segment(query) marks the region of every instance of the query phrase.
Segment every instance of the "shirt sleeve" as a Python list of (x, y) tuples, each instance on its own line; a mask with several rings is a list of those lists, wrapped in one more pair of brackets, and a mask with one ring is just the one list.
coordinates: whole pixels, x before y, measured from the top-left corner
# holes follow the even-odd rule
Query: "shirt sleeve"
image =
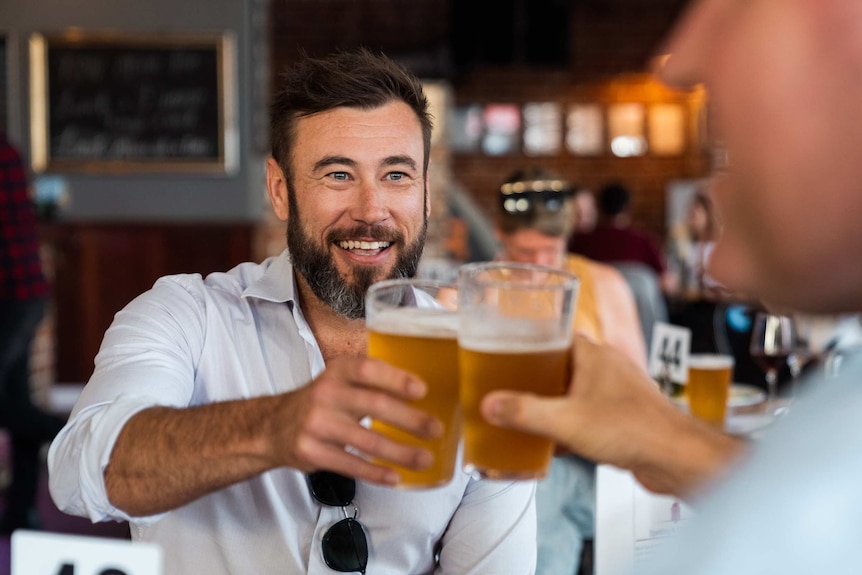
[[(56, 505), (64, 512), (89, 518), (94, 522), (109, 520), (131, 520), (129, 516), (112, 505), (107, 496), (104, 475), (115, 441), (126, 422), (139, 411), (156, 406), (187, 407), (194, 391), (195, 367), (199, 361), (204, 334), (204, 300), (199, 276), (174, 276), (159, 280), (152, 289), (134, 300), (118, 313), (106, 333), (95, 361), (95, 370), (73, 410), (68, 422), (51, 444), (48, 459), (50, 492)], [(148, 518), (135, 517), (137, 523), (156, 521), (160, 516)]]
[(443, 538), (437, 575), (530, 575), (536, 571), (536, 538), (535, 481), (508, 482), (484, 480), (470, 480), (462, 501)]
[(711, 489), (694, 503), (695, 515), (678, 537), (666, 540), (649, 568), (636, 570), (645, 575), (680, 573), (695, 575), (756, 575), (770, 573), (793, 575), (820, 573), (847, 575), (860, 572), (862, 531), (860, 512), (862, 508), (862, 427), (858, 422), (862, 404), (862, 388), (859, 383), (862, 365), (857, 358), (854, 366), (842, 371), (843, 381), (803, 381), (810, 394), (800, 396), (788, 413), (778, 420), (756, 444), (750, 458), (725, 481)]

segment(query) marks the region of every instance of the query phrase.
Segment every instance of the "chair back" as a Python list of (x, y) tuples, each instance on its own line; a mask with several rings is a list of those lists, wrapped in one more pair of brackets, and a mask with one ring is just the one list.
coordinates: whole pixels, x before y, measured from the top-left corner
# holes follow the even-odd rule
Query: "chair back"
[(667, 303), (662, 292), (658, 275), (653, 269), (646, 265), (638, 262), (617, 262), (612, 264), (621, 273), (628, 284), (634, 296), (647, 349), (651, 349), (651, 340), (654, 322), (668, 322), (668, 312)]

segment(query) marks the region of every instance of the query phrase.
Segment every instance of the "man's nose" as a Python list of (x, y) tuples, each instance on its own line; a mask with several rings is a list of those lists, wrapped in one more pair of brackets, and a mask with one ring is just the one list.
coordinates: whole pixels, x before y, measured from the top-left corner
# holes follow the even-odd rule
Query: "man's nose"
[(384, 191), (380, 187), (377, 183), (373, 182), (360, 182), (357, 188), (357, 192), (356, 197), (350, 211), (351, 217), (356, 220), (370, 225), (378, 223), (388, 218), (388, 208)]
[(687, 10), (679, 19), (660, 50), (661, 56), (656, 58), (655, 71), (662, 81), (669, 86), (682, 89), (691, 88), (705, 81), (703, 75), (705, 62), (720, 36), (725, 33), (727, 19), (732, 16), (726, 0), (695, 0)]

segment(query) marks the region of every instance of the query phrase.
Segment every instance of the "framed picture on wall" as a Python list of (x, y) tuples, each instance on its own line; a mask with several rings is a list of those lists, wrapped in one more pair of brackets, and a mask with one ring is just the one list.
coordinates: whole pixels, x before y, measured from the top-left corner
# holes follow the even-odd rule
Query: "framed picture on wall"
[(530, 102), (523, 105), (523, 120), (524, 124), (523, 149), (525, 154), (529, 156), (550, 156), (559, 154), (562, 144), (562, 110), (560, 104), (553, 102)]
[(608, 136), (612, 153), (618, 157), (633, 157), (646, 155), (647, 150), (647, 141), (645, 135), (645, 106), (640, 103), (619, 103), (608, 106)]
[(34, 171), (139, 172), (207, 172), (229, 175), (237, 169), (237, 135), (235, 93), (235, 48), (232, 34), (179, 34), (95, 33), (72, 31), (60, 35), (35, 34), (30, 37), (31, 137), (31, 162)]
[(657, 104), (650, 107), (648, 113), (649, 147), (652, 154), (662, 156), (672, 156), (682, 154), (685, 150), (685, 115), (683, 107), (677, 104)]
[(604, 149), (604, 122), (603, 109), (599, 104), (585, 103), (571, 105), (568, 109), (566, 121), (566, 146), (571, 153), (582, 156), (597, 156), (602, 154)]
[(521, 134), (521, 113), (519, 105), (506, 103), (494, 103), (485, 105), (483, 112), (483, 119), (484, 131), (481, 143), (482, 152), (490, 156), (498, 156), (512, 154), (518, 151)]

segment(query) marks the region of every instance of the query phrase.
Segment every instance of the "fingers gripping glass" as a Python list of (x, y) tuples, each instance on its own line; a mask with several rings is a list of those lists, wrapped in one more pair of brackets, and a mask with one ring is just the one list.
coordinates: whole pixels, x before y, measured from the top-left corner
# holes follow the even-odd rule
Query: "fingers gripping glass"
[[(354, 479), (329, 472), (317, 472), (308, 475), (308, 481), (311, 493), (319, 503), (330, 506), (341, 507), (345, 517), (328, 529), (322, 540), (322, 552), (324, 560), (328, 567), (339, 572), (358, 572), (365, 574), (368, 558), (367, 538), (361, 524), (356, 520), (357, 508), (352, 502), (355, 496), (356, 484)], [(348, 506), (353, 508), (352, 516), (348, 514)]]

